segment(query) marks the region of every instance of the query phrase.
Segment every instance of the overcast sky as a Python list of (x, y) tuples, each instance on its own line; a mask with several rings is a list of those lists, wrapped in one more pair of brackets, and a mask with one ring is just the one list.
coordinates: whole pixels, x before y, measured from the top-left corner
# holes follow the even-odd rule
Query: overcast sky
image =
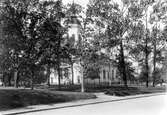
[(88, 5), (89, 0), (61, 0), (63, 1), (63, 4), (72, 3), (73, 3), (73, 1), (76, 3), (77, 3), (83, 6), (84, 7), (86, 7), (87, 3)]

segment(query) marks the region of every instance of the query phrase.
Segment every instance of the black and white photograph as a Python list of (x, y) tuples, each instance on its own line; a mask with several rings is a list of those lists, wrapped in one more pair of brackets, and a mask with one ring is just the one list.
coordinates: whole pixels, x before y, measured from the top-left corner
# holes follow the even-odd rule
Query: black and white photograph
[(167, 115), (167, 24), (167, 0), (0, 0), (0, 115)]

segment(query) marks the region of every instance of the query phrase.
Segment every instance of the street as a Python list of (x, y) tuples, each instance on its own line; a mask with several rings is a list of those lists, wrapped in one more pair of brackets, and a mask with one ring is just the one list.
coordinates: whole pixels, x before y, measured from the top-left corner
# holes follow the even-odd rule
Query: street
[[(50, 110), (46, 111), (34, 112), (30, 113), (26, 113), (26, 115), (64, 115), (166, 115), (167, 111), (166, 106), (167, 108), (167, 103), (166, 95), (159, 95), (155, 96), (147, 97), (133, 99), (123, 100), (115, 102), (109, 102), (97, 104), (89, 105), (74, 107), (65, 108), (59, 109)], [(25, 115), (25, 113), (23, 114)]]

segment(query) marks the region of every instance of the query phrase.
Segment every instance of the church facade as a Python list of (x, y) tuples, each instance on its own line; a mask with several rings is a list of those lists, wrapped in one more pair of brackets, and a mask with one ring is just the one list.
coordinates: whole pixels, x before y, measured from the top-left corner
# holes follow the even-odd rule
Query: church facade
[[(99, 78), (94, 79), (88, 78), (84, 78), (84, 83), (89, 84), (104, 84), (102, 83), (106, 84), (107, 83), (111, 85), (112, 83), (119, 82), (119, 78), (117, 76), (117, 69), (112, 63), (108, 63), (108, 64), (101, 65), (99, 74)], [(83, 72), (82, 74), (82, 68), (79, 63), (74, 63), (73, 66), (66, 64), (65, 63), (62, 67), (61, 65), (61, 81), (60, 83), (65, 85), (72, 84), (72, 82), (75, 84), (81, 84), (82, 77), (83, 75), (82, 76)], [(56, 70), (52, 69), (51, 71), (50, 78), (50, 84), (53, 85), (59, 84), (58, 83), (58, 74)]]
[[(79, 61), (75, 60), (73, 64), (62, 63), (61, 66), (61, 84), (81, 84), (82, 77), (84, 77), (83, 74), (83, 70), (82, 66), (81, 66)], [(117, 70), (116, 66), (114, 66), (113, 62), (105, 62), (107, 63), (102, 63), (100, 67), (99, 78), (93, 79), (88, 78), (84, 78), (84, 83), (90, 84), (94, 83), (98, 84), (99, 83), (107, 83), (112, 84), (114, 82), (119, 82), (119, 78), (117, 76)], [(79, 42), (80, 36), (80, 22), (75, 15), (70, 17), (72, 18), (71, 19), (68, 24), (69, 26), (68, 32), (68, 36), (70, 39), (70, 43), (74, 46)], [(58, 84), (58, 74), (56, 70), (52, 69), (51, 71), (50, 78), (50, 83), (51, 85), (55, 85)]]

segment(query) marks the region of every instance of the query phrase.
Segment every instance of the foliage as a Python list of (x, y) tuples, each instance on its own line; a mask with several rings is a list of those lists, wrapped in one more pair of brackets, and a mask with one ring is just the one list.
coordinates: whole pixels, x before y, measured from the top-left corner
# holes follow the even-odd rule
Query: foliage
[[(3, 28), (4, 37), (1, 40), (5, 48), (7, 49), (6, 54), (10, 54), (6, 57), (11, 59), (7, 60), (13, 65), (9, 67), (11, 67), (16, 71), (21, 72), (20, 74), (25, 71), (31, 72), (30, 73), (32, 82), (33, 84), (33, 81), (36, 69), (41, 65), (43, 65), (44, 61), (48, 63), (46, 64), (52, 63), (52, 60), (55, 59), (54, 54), (59, 54), (60, 40), (62, 35), (59, 33), (62, 33), (60, 27), (59, 21), (63, 14), (60, 11), (60, 6), (61, 2), (60, 1), (54, 2), (46, 2), (48, 1), (43, 2), (43, 3), (36, 0), (26, 1), (22, 1), (8, 0), (3, 3), (2, 16), (3, 14), (2, 20), (4, 25)], [(48, 9), (47, 10), (48, 6), (53, 6), (54, 10)], [(56, 22), (52, 21), (54, 20), (58, 21)], [(55, 48), (59, 50), (54, 50)], [(22, 69), (22, 68), (26, 68), (27, 69)], [(52, 47), (49, 46), (52, 45)], [(58, 38), (56, 39), (53, 38)]]
[[(146, 67), (147, 66), (143, 65), (139, 76), (139, 80), (142, 82), (144, 82), (148, 80), (147, 76), (148, 70), (147, 72)], [(150, 74), (150, 69), (149, 72)]]
[[(130, 0), (122, 0), (121, 4), (110, 0), (91, 0), (88, 4), (85, 12), (81, 5), (74, 3), (63, 6), (62, 1), (61, 0), (55, 1), (49, 1), (31, 0), (27, 1), (19, 0), (7, 0), (2, 3), (0, 14), (0, 24), (1, 28), (0, 45), (3, 47), (0, 47), (0, 69), (7, 76), (13, 76), (6, 78), (24, 81), (30, 81), (32, 84), (37, 83), (37, 79), (41, 76), (41, 83), (45, 78), (49, 79), (51, 68), (56, 68), (59, 75), (59, 83), (60, 81), (60, 68), (61, 62), (71, 64), (78, 60), (84, 70), (84, 75), (92, 79), (99, 78), (100, 65), (102, 61), (105, 62), (105, 60), (101, 60), (103, 56), (102, 51), (108, 59), (113, 59), (117, 62), (120, 75), (124, 81), (125, 86), (127, 86), (127, 80), (133, 78), (134, 79), (135, 70), (132, 66), (132, 61), (137, 62), (139, 66), (136, 70), (142, 68), (140, 75), (142, 81), (146, 81), (146, 85), (148, 85), (149, 76), (152, 70), (149, 66), (150, 60), (153, 60), (153, 77), (159, 76), (159, 72), (156, 68), (158, 64), (163, 64), (164, 57), (162, 53), (165, 48), (166, 38), (166, 1), (142, 0), (138, 1)], [(73, 20), (77, 21), (80, 30), (78, 42), (77, 40), (76, 42), (74, 36), (70, 37), (67, 32), (69, 28), (69, 24)], [(47, 71), (47, 75), (43, 77), (42, 71)], [(164, 29), (157, 26), (162, 24), (165, 24)], [(149, 11), (150, 7), (153, 9)], [(38, 71), (40, 75), (37, 75)], [(44, 70), (40, 68), (45, 68)]]
[(93, 79), (100, 78), (99, 73), (100, 75), (100, 56), (94, 52), (93, 51), (91, 52), (90, 50), (90, 52), (87, 56), (84, 62), (85, 66), (84, 67), (84, 73), (87, 78)]

